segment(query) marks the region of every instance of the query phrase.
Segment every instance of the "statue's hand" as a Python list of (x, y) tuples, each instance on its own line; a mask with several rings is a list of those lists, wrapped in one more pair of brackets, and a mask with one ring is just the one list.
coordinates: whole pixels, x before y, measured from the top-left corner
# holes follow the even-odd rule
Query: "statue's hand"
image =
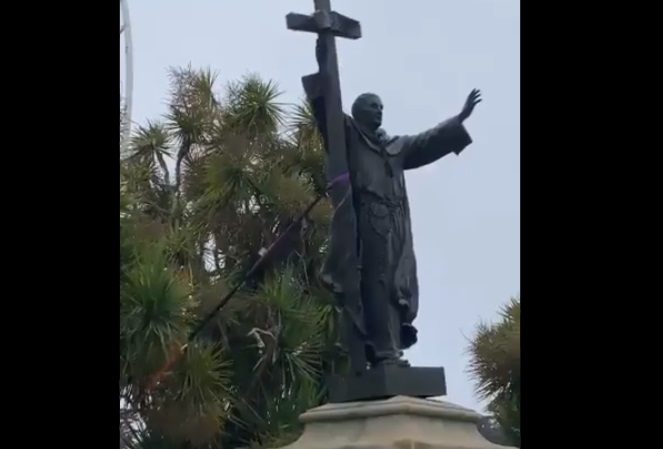
[(467, 119), (472, 113), (476, 105), (482, 101), (481, 96), (481, 92), (477, 89), (473, 89), (469, 95), (465, 103), (461, 112), (458, 116), (461, 122)]

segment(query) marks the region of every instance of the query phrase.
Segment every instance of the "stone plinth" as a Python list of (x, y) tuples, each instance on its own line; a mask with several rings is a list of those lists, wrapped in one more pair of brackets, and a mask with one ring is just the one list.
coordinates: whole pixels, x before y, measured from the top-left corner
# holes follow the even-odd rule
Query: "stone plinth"
[(399, 396), (387, 400), (330, 404), (315, 408), (303, 414), (300, 419), (305, 425), (304, 433), (297, 441), (282, 449), (506, 449), (489, 442), (480, 435), (476, 425), (481, 415), (471, 410), (446, 402)]

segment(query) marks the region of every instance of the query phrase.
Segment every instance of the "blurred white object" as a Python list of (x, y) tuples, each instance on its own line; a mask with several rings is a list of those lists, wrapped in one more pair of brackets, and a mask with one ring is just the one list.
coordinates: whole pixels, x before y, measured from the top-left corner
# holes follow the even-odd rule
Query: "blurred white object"
[(121, 134), (123, 146), (127, 144), (131, 129), (131, 120), (133, 93), (133, 46), (130, 19), (127, 0), (120, 0), (120, 32), (121, 46), (124, 41), (124, 52), (125, 76), (124, 83), (121, 82), (121, 86), (120, 97), (124, 103), (125, 115), (125, 123)]

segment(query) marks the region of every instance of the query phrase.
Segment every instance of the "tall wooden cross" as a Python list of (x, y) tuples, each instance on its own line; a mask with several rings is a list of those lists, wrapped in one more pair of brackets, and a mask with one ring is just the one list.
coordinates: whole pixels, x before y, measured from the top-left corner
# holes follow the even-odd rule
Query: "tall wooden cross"
[[(327, 50), (324, 54), (325, 60), (320, 62), (322, 73), (314, 75), (322, 85), (325, 108), (326, 124), (326, 175), (328, 182), (332, 183), (329, 193), (333, 206), (337, 207), (347, 194), (350, 185), (333, 182), (348, 175), (347, 152), (345, 134), (345, 119), (342, 106), (338, 64), (335, 41), (335, 37), (357, 39), (361, 37), (360, 22), (332, 11), (329, 0), (314, 0), (315, 13), (311, 15), (291, 13), (286, 16), (287, 27), (292, 30), (317, 33), (322, 45)], [(350, 282), (358, 285), (351, 286), (349, 291), (344, 292), (346, 305), (341, 332), (348, 350), (352, 369), (358, 375), (366, 369), (365, 341), (354, 322), (347, 307), (348, 302), (361, 302), (358, 276), (355, 282)], [(362, 309), (360, 304), (354, 304), (356, 310)]]
[(332, 11), (331, 12), (330, 0), (314, 0), (315, 14), (309, 15), (291, 13), (286, 16), (287, 25), (288, 29), (316, 33), (326, 49), (326, 61), (320, 61), (325, 68), (323, 88), (323, 95), (325, 99), (328, 159), (327, 164), (327, 176), (330, 181), (347, 170), (347, 165), (345, 161), (345, 136), (338, 63), (335, 41), (335, 36), (358, 40), (361, 36), (360, 22)]

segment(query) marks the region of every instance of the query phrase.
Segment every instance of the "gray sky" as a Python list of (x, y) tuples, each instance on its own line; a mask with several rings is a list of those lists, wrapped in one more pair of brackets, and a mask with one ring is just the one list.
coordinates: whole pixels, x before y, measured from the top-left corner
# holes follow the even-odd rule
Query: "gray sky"
[[(418, 133), (459, 112), (471, 88), (481, 88), (484, 99), (466, 125), (475, 142), (458, 157), (453, 155), (407, 175), (420, 284), (419, 343), (406, 354), (413, 364), (446, 367), (449, 401), (473, 408), (483, 408), (474, 394), (467, 370), (467, 340), (480, 320), (491, 320), (508, 297), (520, 294), (520, 5), (519, 0), (332, 0), (333, 9), (361, 21), (364, 38), (357, 41), (341, 41), (338, 45), (343, 101), (347, 109), (357, 95), (369, 90), (381, 96), (385, 105), (383, 126), (390, 135)], [(313, 0), (129, 0), (134, 47), (134, 121), (139, 123), (162, 114), (168, 89), (167, 66), (212, 67), (224, 83), (251, 72), (276, 81), (284, 92), (283, 102), (296, 102), (302, 95), (300, 76), (316, 71), (313, 35), (286, 30), (284, 16), (289, 12), (312, 13)]]

